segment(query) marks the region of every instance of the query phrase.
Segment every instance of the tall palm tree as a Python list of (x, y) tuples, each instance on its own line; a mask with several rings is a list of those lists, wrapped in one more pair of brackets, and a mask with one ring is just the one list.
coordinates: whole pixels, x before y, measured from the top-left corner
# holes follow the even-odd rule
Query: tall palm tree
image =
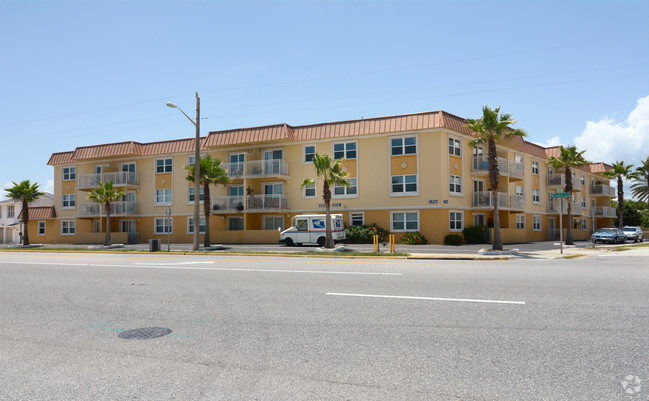
[(476, 134), (477, 138), (469, 143), (473, 147), (486, 143), (488, 146), (488, 160), (489, 176), (492, 194), (493, 204), (493, 210), (494, 232), (492, 244), (492, 250), (503, 250), (500, 229), (498, 198), (499, 172), (497, 154), (496, 141), (506, 138), (510, 138), (516, 136), (526, 136), (526, 132), (521, 129), (514, 129), (510, 127), (516, 122), (509, 113), (500, 113), (500, 106), (493, 109), (486, 105), (482, 109), (483, 115), (478, 119), (467, 119), (467, 127)]
[(561, 144), (560, 149), (560, 153), (558, 157), (552, 156), (547, 160), (548, 165), (549, 165), (555, 169), (563, 169), (565, 174), (565, 183), (564, 192), (570, 193), (570, 198), (568, 198), (567, 213), (566, 239), (565, 241), (566, 245), (574, 245), (573, 235), (572, 212), (572, 193), (573, 189), (572, 174), (572, 169), (581, 167), (589, 163), (583, 156), (586, 150), (579, 152), (575, 145), (565, 147)]
[(641, 201), (649, 201), (649, 156), (645, 161), (643, 161), (641, 166), (637, 167), (635, 171), (636, 177), (634, 183), (631, 187), (632, 195)]
[(96, 189), (90, 192), (88, 198), (104, 205), (104, 207), (106, 214), (106, 220), (105, 237), (104, 246), (111, 246), (111, 226), (110, 222), (111, 208), (111, 203), (116, 201), (125, 194), (124, 189), (114, 189), (112, 181), (106, 181), (105, 183), (99, 182), (99, 188)]
[(624, 193), (623, 188), (623, 179), (636, 179), (637, 175), (632, 171), (633, 165), (626, 165), (623, 160), (613, 164), (611, 169), (603, 173), (604, 176), (610, 179), (617, 179), (618, 208), (618, 225), (621, 230), (624, 226), (623, 221)]
[[(331, 189), (334, 185), (343, 185), (349, 187), (350, 184), (347, 171), (343, 171), (343, 167), (341, 163), (341, 159), (333, 160), (329, 154), (320, 154), (316, 153), (312, 159), (316, 172), (317, 178), (322, 179), (323, 183), (323, 199), (325, 204), (326, 216), (325, 229), (326, 227), (325, 248), (332, 248), (334, 247), (331, 229), (330, 209)], [(303, 186), (315, 184), (316, 178), (310, 178), (304, 180), (301, 186)]]
[[(211, 210), (210, 185), (216, 185), (220, 184), (225, 185), (231, 181), (225, 169), (221, 167), (221, 160), (217, 159), (213, 159), (210, 155), (203, 155), (199, 161), (199, 184), (203, 186), (204, 196), (203, 204), (206, 223), (204, 239), (204, 247), (209, 247), (211, 244), (209, 222), (209, 218)], [(195, 165), (192, 164), (185, 167), (188, 172), (186, 179), (194, 184), (195, 180)], [(200, 221), (194, 223), (194, 230), (200, 230)], [(194, 196), (200, 196), (200, 194), (194, 194)]]
[(39, 191), (39, 183), (31, 183), (28, 179), (18, 183), (12, 181), (13, 187), (3, 189), (11, 200), (22, 202), (22, 206), (23, 234), (22, 239), (25, 246), (29, 245), (28, 227), (29, 217), (29, 213), (28, 204), (38, 199), (44, 192)]

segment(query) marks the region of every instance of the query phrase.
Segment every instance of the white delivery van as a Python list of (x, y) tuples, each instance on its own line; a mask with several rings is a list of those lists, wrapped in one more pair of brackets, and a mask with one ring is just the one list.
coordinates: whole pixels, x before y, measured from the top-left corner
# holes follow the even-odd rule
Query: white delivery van
[[(281, 237), (279, 242), (283, 242), (288, 246), (307, 244), (317, 244), (321, 247), (325, 245), (326, 237), (326, 214), (306, 214), (304, 215), (298, 215), (292, 218), (291, 227), (281, 232)], [(342, 242), (346, 240), (342, 214), (330, 214), (332, 236), (334, 243)]]

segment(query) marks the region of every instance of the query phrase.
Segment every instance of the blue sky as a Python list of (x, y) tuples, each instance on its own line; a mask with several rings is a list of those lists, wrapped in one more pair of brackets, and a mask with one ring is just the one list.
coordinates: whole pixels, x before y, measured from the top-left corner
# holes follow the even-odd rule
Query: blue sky
[(53, 168), (46, 165), (51, 154), (81, 146), (130, 140), (144, 142), (192, 137), (195, 129), (178, 111), (164, 106), (172, 100), (192, 116), (195, 106), (194, 91), (201, 96), (202, 132), (279, 123), (297, 125), (437, 110), (443, 110), (464, 117), (479, 118), (482, 105), (498, 106), (514, 115), (519, 127), (528, 131), (529, 140), (543, 144), (577, 144), (594, 161), (637, 163), (649, 155), (649, 1), (314, 1), (0, 1), (0, 133), (3, 145), (0, 173), (0, 186), (27, 178), (52, 191)]

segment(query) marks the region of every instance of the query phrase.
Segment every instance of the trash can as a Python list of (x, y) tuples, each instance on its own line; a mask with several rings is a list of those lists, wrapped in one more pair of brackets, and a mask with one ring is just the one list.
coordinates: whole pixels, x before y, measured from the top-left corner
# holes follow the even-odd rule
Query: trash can
[(160, 239), (150, 239), (149, 242), (149, 251), (152, 252), (159, 251), (160, 249), (161, 243)]

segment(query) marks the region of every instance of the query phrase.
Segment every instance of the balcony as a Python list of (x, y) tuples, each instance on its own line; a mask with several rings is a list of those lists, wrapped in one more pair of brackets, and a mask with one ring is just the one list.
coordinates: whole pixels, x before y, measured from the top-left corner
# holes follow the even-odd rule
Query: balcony
[[(494, 207), (494, 197), (492, 192), (473, 192), (473, 200), (472, 207)], [(508, 198), (507, 193), (498, 192), (496, 198), (498, 202), (498, 207), (503, 208), (508, 207)]]
[(512, 210), (513, 209), (523, 210), (525, 201), (523, 195), (514, 194), (510, 194), (512, 195), (509, 195), (509, 206)]
[(78, 188), (82, 190), (85, 189), (91, 190), (99, 187), (99, 182), (106, 182), (111, 181), (114, 187), (124, 187), (139, 186), (138, 174), (134, 172), (106, 172), (106, 173), (100, 174), (86, 174), (78, 176)]
[(593, 213), (594, 217), (606, 217), (615, 218), (617, 215), (617, 211), (615, 208), (604, 206), (595, 206), (593, 209)]
[(596, 197), (615, 197), (616, 195), (616, 188), (606, 185), (591, 185), (590, 190), (590, 192), (591, 196)]
[(524, 164), (520, 162), (509, 160), (508, 163), (508, 173), (511, 181), (512, 180), (522, 180), (524, 177)]
[[(473, 156), (472, 161), (472, 173), (477, 174), (483, 173), (484, 174), (488, 174), (489, 170), (488, 161), (486, 157), (482, 156)], [(508, 163), (507, 159), (502, 157), (497, 157), (498, 162), (499, 172), (501, 175), (505, 175), (509, 173), (508, 168)]]
[(288, 176), (288, 163), (286, 160), (277, 159), (273, 160), (258, 160), (245, 162), (245, 176), (248, 178), (253, 178), (273, 176)]
[(221, 167), (227, 171), (227, 174), (230, 178), (235, 179), (243, 178), (244, 176), (244, 171), (245, 163), (243, 162), (236, 162), (234, 163), (223, 163), (222, 162)]
[[(553, 213), (557, 213), (561, 212), (561, 214), (567, 214), (568, 202), (565, 198), (562, 202), (558, 199), (553, 199), (548, 202), (548, 212)], [(573, 202), (571, 212), (572, 216), (579, 215), (583, 215), (581, 204)], [(562, 207), (560, 208), (561, 203)]]
[[(118, 201), (109, 203), (111, 206), (111, 216), (119, 216), (138, 215), (138, 202)], [(79, 209), (78, 217), (96, 217), (105, 216), (105, 208), (104, 204), (96, 203), (85, 203), (79, 204), (78, 211)]]
[(547, 186), (565, 186), (565, 174), (548, 174), (547, 179)]
[(288, 209), (289, 205), (288, 195), (284, 194), (269, 194), (267, 195), (251, 195), (247, 197), (247, 203), (244, 197), (227, 196), (213, 197), (213, 209), (216, 213), (221, 212), (243, 211), (272, 210), (279, 210)]

